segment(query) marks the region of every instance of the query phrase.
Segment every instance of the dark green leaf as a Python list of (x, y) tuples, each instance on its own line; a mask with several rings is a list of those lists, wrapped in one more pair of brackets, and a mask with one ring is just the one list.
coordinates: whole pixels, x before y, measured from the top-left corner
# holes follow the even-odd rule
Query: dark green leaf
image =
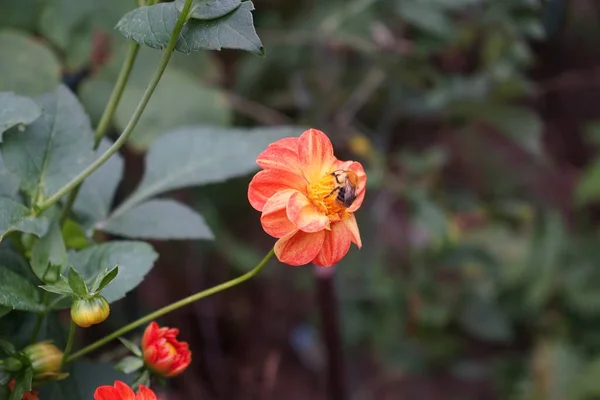
[(41, 114), (41, 110), (37, 104), (33, 100), (26, 97), (16, 95), (11, 92), (0, 92), (0, 141), (2, 137), (1, 133), (8, 129), (19, 124), (29, 124), (36, 120)]
[(202, 216), (192, 209), (182, 204), (172, 200), (164, 200), (150, 200), (136, 206), (120, 215), (113, 215), (106, 222), (99, 225), (99, 229), (116, 235), (133, 238), (150, 239), (213, 239), (212, 232), (205, 222)]
[[(87, 223), (94, 223), (103, 219), (108, 215), (113, 199), (117, 187), (122, 178), (124, 161), (121, 155), (118, 153), (113, 156), (97, 170), (88, 177), (84, 182), (73, 208), (77, 214), (82, 216)], [(103, 139), (96, 153), (96, 157), (100, 156), (109, 148), (112, 143), (107, 139)]]
[(130, 374), (144, 367), (144, 362), (140, 357), (127, 356), (120, 361), (115, 367), (116, 371), (120, 371), (126, 374)]
[(8, 307), (0, 306), (0, 318), (1, 318), (10, 312), (12, 309)]
[(116, 301), (125, 296), (125, 294), (139, 285), (145, 276), (151, 269), (157, 257), (156, 253), (150, 245), (142, 242), (124, 241), (115, 241), (93, 246), (78, 252), (69, 253), (69, 263), (73, 265), (86, 281), (92, 280), (109, 265), (119, 265), (119, 274), (107, 288), (102, 293), (109, 303)]
[[(263, 46), (254, 29), (252, 14), (254, 7), (251, 1), (245, 1), (236, 10), (220, 18), (208, 21), (194, 20), (189, 20), (181, 32), (176, 45), (176, 50), (186, 53), (202, 50), (220, 50), (224, 48), (244, 50), (261, 55), (264, 54)], [(119, 22), (116, 28), (127, 38), (156, 49), (162, 49), (166, 47), (178, 17), (178, 12), (175, 3), (163, 3), (148, 7), (141, 7), (126, 14)]]
[(16, 350), (13, 344), (7, 340), (2, 338), (0, 338), (0, 352), (1, 352), (6, 355), (10, 355), (15, 354)]
[(21, 188), (37, 200), (41, 197), (48, 197), (54, 194), (63, 186), (90, 164), (92, 158), (93, 134), (89, 120), (77, 99), (70, 90), (63, 86), (59, 86), (55, 91), (39, 97), (35, 100), (43, 110), (42, 116), (22, 131), (14, 128), (4, 133), (4, 140), (0, 145), (4, 162), (8, 170), (17, 175), (21, 180)]
[(105, 271), (98, 275), (93, 284), (91, 291), (94, 293), (98, 293), (113, 281), (118, 274), (119, 268), (120, 267), (116, 266), (110, 269), (106, 269)]
[(124, 346), (136, 356), (138, 357), (142, 357), (142, 352), (138, 345), (127, 339), (122, 337), (118, 338)]
[(10, 199), (0, 197), (0, 243), (5, 235), (13, 231), (19, 231), (33, 234), (39, 237), (45, 234), (48, 228), (48, 220), (44, 217), (35, 217), (31, 215), (31, 211), (25, 206)]
[(50, 49), (39, 41), (25, 35), (15, 32), (4, 31), (0, 33), (0, 54), (4, 55), (0, 60), (0, 91), (12, 91), (24, 96), (34, 96), (54, 89), (60, 83), (60, 64)]
[[(193, 0), (190, 12), (190, 18), (202, 20), (209, 20), (219, 18), (233, 11), (242, 4), (242, 0)], [(179, 12), (183, 10), (186, 0), (175, 0), (176, 7)]]
[(47, 233), (38, 240), (33, 246), (31, 253), (31, 267), (36, 276), (42, 281), (46, 282), (45, 277), (47, 271), (50, 264), (54, 265), (63, 266), (66, 262), (67, 257), (66, 248), (62, 236), (59, 224), (56, 219), (50, 226)]
[(12, 392), (8, 400), (21, 400), (24, 393), (31, 390), (32, 388), (33, 372), (33, 368), (27, 368), (15, 377), (16, 382)]
[(70, 287), (77, 296), (84, 298), (88, 295), (88, 289), (81, 275), (71, 266), (69, 270), (68, 281)]
[(166, 134), (153, 143), (146, 157), (146, 169), (139, 187), (113, 214), (118, 215), (138, 204), (160, 193), (188, 186), (195, 186), (223, 181), (238, 176), (245, 175), (257, 169), (256, 158), (270, 143), (283, 137), (296, 136), (301, 133), (299, 129), (288, 127), (258, 128), (249, 130), (239, 129), (212, 128), (199, 126), (181, 128)]

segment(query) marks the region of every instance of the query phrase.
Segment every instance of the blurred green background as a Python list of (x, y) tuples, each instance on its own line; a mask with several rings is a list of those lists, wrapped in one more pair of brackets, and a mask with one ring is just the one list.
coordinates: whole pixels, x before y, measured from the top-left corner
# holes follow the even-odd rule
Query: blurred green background
[[(363, 240), (363, 250), (354, 249), (328, 274), (318, 274), (310, 267), (294, 268), (272, 262), (259, 279), (170, 315), (165, 321), (180, 328), (191, 344), (195, 362), (189, 372), (172, 381), (168, 399), (528, 399), (600, 399), (600, 239), (598, 229), (600, 189), (600, 53), (600, 1), (589, 0), (255, 0), (254, 21), (267, 53), (266, 58), (231, 51), (175, 55), (125, 154), (128, 174), (119, 190), (121, 198), (132, 191), (142, 172), (142, 151), (165, 130), (188, 124), (227, 126), (291, 125), (321, 129), (331, 136), (338, 158), (360, 160), (370, 177), (366, 201), (357, 216)], [(51, 89), (62, 80), (75, 89), (95, 123), (100, 117), (128, 44), (111, 29), (134, 2), (122, 0), (3, 0), (0, 15), (0, 88), (32, 96)], [(133, 318), (184, 295), (221, 282), (253, 267), (275, 241), (260, 229), (259, 216), (246, 202), (248, 176), (225, 183), (172, 194), (203, 212), (217, 239), (207, 243), (153, 242), (160, 254), (159, 264), (135, 293), (114, 306), (111, 322), (85, 333), (89, 341)], [(142, 49), (129, 87), (116, 116), (113, 136), (125, 126), (159, 58), (157, 50)]]

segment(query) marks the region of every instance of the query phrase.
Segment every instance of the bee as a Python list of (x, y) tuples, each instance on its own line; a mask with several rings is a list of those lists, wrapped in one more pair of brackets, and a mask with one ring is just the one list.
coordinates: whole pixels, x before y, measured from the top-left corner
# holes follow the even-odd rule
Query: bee
[(335, 178), (337, 185), (326, 198), (331, 196), (337, 193), (336, 200), (337, 201), (347, 208), (351, 206), (357, 197), (357, 192), (358, 178), (355, 172), (348, 170), (337, 170), (329, 174)]

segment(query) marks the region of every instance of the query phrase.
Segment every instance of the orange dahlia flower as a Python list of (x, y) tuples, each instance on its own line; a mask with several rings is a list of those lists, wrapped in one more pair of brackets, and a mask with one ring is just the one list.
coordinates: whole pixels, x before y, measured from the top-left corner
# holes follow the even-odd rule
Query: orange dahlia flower
[(134, 393), (132, 389), (126, 384), (120, 381), (115, 381), (113, 386), (102, 386), (97, 388), (94, 394), (94, 399), (97, 400), (158, 400), (156, 394), (151, 390), (143, 385), (140, 385), (138, 393)]
[(332, 144), (324, 133), (315, 129), (310, 129), (297, 138), (285, 138), (271, 144), (257, 157), (257, 163), (264, 169), (255, 175), (249, 186), (248, 195), (250, 204), (257, 210), (262, 212), (261, 223), (266, 233), (278, 239), (274, 248), (277, 258), (282, 262), (295, 266), (303, 265), (311, 262), (321, 266), (330, 266), (336, 263), (346, 255), (352, 242), (360, 248), (362, 244), (354, 213), (363, 203), (366, 186), (366, 175), (361, 164), (354, 161), (340, 161), (334, 156)]
[(157, 374), (166, 377), (171, 377), (179, 374), (183, 372), (191, 362), (191, 352), (187, 343), (178, 341), (176, 338), (179, 332), (176, 328), (161, 327), (155, 322), (151, 322), (145, 331), (142, 340), (142, 349), (144, 361), (147, 367)]

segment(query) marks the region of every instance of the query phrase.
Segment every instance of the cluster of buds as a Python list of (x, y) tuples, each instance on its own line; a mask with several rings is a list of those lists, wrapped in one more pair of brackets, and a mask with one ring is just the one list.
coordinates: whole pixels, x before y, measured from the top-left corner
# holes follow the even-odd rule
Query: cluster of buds
[(54, 381), (66, 378), (68, 374), (60, 372), (63, 359), (63, 352), (57, 347), (49, 341), (43, 341), (28, 346), (19, 351), (11, 351), (8, 356), (2, 362), (2, 366), (3, 370), (13, 377), (8, 383), (8, 388), (10, 392), (20, 391), (22, 400), (37, 400), (38, 396), (36, 391), (31, 387), (45, 382)]

